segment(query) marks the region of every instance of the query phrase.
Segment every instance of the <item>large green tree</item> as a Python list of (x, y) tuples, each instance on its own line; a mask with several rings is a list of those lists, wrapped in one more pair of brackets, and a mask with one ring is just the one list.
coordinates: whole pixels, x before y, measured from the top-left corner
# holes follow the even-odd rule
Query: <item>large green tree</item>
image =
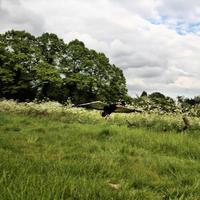
[(28, 99), (32, 99), (36, 96), (36, 91), (33, 84), (34, 77), (35, 75), (34, 70), (34, 66), (39, 62), (40, 58), (40, 50), (37, 45), (37, 41), (34, 36), (30, 34), (23, 31), (7, 31), (4, 35), (0, 35), (0, 49), (1, 53), (0, 60), (0, 76), (1, 96), (8, 98), (12, 98), (22, 100)]
[(0, 35), (0, 84), (1, 88), (0, 97), (13, 98), (22, 101), (29, 99), (31, 100), (35, 98), (41, 99), (48, 98), (51, 100), (56, 100), (60, 102), (64, 102), (69, 98), (75, 103), (79, 103), (96, 100), (100, 100), (108, 102), (114, 102), (128, 99), (125, 79), (122, 71), (114, 65), (110, 64), (108, 59), (103, 53), (99, 53), (93, 50), (87, 49), (82, 41), (75, 40), (67, 44), (61, 39), (60, 39), (54, 34), (45, 33), (38, 37), (37, 38), (27, 32), (21, 31), (16, 31), (12, 30)]
[[(65, 82), (68, 88), (71, 88), (71, 92), (70, 96), (72, 97), (75, 102), (82, 102), (94, 100), (100, 100), (104, 101), (113, 102), (123, 99), (127, 96), (127, 91), (126, 86), (125, 79), (121, 70), (115, 66), (110, 64), (108, 58), (102, 53), (97, 53), (96, 51), (87, 49), (83, 43), (77, 40), (74, 40), (68, 44), (67, 49), (67, 56), (64, 60), (65, 64), (64, 63), (63, 73), (66, 75)], [(84, 93), (86, 95), (80, 95)]]

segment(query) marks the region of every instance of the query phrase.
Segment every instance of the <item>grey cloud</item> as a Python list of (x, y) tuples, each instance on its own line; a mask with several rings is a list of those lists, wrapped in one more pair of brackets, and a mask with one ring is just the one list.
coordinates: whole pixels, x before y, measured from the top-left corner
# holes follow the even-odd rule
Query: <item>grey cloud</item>
[(178, 96), (184, 96), (191, 97), (198, 96), (200, 93), (200, 88), (194, 88), (180, 87), (176, 86), (176, 87), (169, 85), (168, 85), (161, 83), (159, 83), (149, 84), (147, 81), (146, 84), (139, 84), (141, 83), (133, 84), (128, 84), (128, 88), (130, 95), (134, 97), (141, 94), (143, 92), (141, 91), (146, 91), (148, 93), (156, 92), (160, 92), (164, 94), (164, 95), (171, 96), (171, 97), (175, 98)]
[(3, 32), (4, 32), (11, 29), (22, 29), (30, 32), (37, 35), (42, 33), (44, 31), (44, 27), (45, 23), (44, 24), (44, 19), (42, 18), (33, 11), (24, 7), (22, 3), (18, 0), (1, 0), (0, 3), (0, 15), (1, 19), (0, 24), (0, 31)]
[(137, 69), (135, 69), (135, 73), (136, 77), (146, 78), (149, 79), (147, 78), (151, 78), (155, 79), (157, 77), (161, 76), (164, 72), (163, 68), (159, 67), (153, 67), (145, 66), (145, 67)]

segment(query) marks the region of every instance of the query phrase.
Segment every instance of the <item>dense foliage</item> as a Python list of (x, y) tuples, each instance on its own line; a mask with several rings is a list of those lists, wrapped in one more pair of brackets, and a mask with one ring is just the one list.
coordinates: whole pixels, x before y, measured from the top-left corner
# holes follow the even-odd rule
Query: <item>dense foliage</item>
[[(66, 105), (63, 105), (57, 102), (39, 102), (41, 103), (35, 102), (18, 102), (11, 100), (4, 100), (0, 102), (0, 112), (8, 112), (27, 115), (30, 116), (37, 116), (44, 117), (58, 115), (59, 120), (63, 120), (67, 123), (77, 121), (84, 124), (89, 123), (97, 124), (98, 123), (105, 122), (105, 119), (100, 116), (99, 110), (89, 110), (82, 108), (74, 107), (70, 104)], [(108, 121), (112, 124), (123, 125), (127, 125), (132, 127), (145, 128), (150, 128), (154, 130), (161, 131), (171, 130), (179, 132), (183, 130), (184, 124), (183, 119), (184, 114), (177, 108), (175, 113), (169, 112), (162, 112), (162, 114), (160, 110), (153, 110), (155, 109), (145, 111), (145, 110), (141, 113), (112, 113), (111, 117)], [(197, 130), (199, 133), (200, 125), (199, 116), (194, 114), (196, 113), (192, 111), (188, 117), (191, 125), (188, 131)], [(64, 119), (63, 116), (67, 116), (67, 120)]]
[(193, 98), (187, 98), (183, 96), (179, 96), (177, 97), (177, 101), (174, 99), (168, 96), (166, 96), (158, 92), (154, 92), (148, 95), (146, 91), (143, 91), (141, 95), (137, 97), (132, 99), (132, 105), (139, 107), (143, 110), (149, 113), (168, 113), (172, 113), (176, 114), (183, 113), (187, 114), (191, 116), (195, 116), (200, 117), (200, 96), (197, 96)]
[(55, 34), (45, 33), (39, 37), (35, 37), (29, 33), (22, 31), (16, 31), (12, 30), (0, 35), (0, 85), (1, 89), (0, 94), (0, 98), (4, 97), (8, 99), (16, 99), (20, 101), (39, 99), (48, 99), (61, 102), (65, 102), (69, 99), (75, 103), (79, 103), (88, 101), (99, 100), (110, 102), (114, 102), (128, 99), (125, 79), (121, 70), (114, 65), (111, 65), (108, 58), (102, 53), (97, 53), (96, 51), (87, 49), (82, 41), (75, 40), (67, 44)]

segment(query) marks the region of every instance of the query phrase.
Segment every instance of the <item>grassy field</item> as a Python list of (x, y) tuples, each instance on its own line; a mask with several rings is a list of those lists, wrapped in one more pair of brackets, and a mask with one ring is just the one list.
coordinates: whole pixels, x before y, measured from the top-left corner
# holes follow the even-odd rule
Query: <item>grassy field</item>
[[(192, 125), (190, 129), (186, 131), (181, 131), (183, 126), (181, 116), (165, 116), (142, 114), (123, 115), (117, 114), (112, 116), (110, 120), (106, 121), (101, 118), (98, 112), (87, 112), (83, 110), (56, 108), (58, 109), (48, 109), (25, 104), (21, 105), (13, 105), (4, 102), (0, 104), (0, 199), (4, 200), (9, 199), (25, 199), (76, 199), (87, 200), (128, 199), (141, 200), (150, 199), (155, 200), (160, 199), (167, 200), (174, 199), (200, 200), (200, 119), (191, 119)], [(131, 127), (128, 126), (127, 120), (131, 122)]]

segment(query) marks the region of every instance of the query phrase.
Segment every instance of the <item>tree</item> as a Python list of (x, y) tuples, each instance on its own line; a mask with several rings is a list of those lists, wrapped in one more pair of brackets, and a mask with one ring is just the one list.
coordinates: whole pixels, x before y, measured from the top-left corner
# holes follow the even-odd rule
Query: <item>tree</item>
[(163, 94), (159, 92), (155, 92), (151, 94), (150, 93), (149, 97), (153, 104), (153, 107), (158, 108), (163, 111), (168, 112), (174, 112), (176, 109), (176, 105), (174, 100), (170, 97), (166, 96)]
[(148, 95), (146, 91), (143, 91), (141, 95), (139, 96), (142, 97), (147, 97)]
[(37, 94), (37, 98), (40, 99), (48, 98), (48, 99), (57, 101), (62, 102), (66, 101), (65, 100), (64, 98), (68, 99), (68, 93), (67, 96), (63, 95), (64, 90), (63, 89), (63, 83), (62, 68), (65, 66), (62, 66), (63, 59), (66, 55), (66, 45), (63, 40), (58, 38), (57, 35), (50, 33), (45, 33), (38, 37), (37, 39), (39, 48), (40, 48), (42, 58), (42, 62), (35, 68), (36, 70), (37, 77), (36, 82), (38, 83), (37, 86), (38, 93)]
[(23, 31), (12, 31), (7, 32), (0, 37), (1, 43), (1, 48), (0, 46), (1, 52), (1, 64), (0, 68), (1, 74), (0, 73), (1, 78), (0, 82), (1, 86), (1, 96), (8, 98), (19, 99), (17, 100), (23, 101), (26, 99), (33, 99), (35, 95), (35, 91), (33, 87), (32, 82), (34, 76), (33, 69), (32, 71), (34, 65), (39, 62), (40, 56), (40, 50), (37, 46), (37, 42), (34, 36), (30, 34)]
[[(87, 49), (84, 44), (85, 43), (75, 40), (68, 44), (67, 49), (67, 56), (63, 61), (67, 67), (62, 68), (66, 78), (64, 80), (66, 84), (66, 87), (71, 88), (71, 93), (70, 95), (75, 103), (80, 103), (88, 101), (99, 100), (110, 102), (114, 102), (124, 98), (127, 94), (127, 91), (125, 83), (125, 79), (121, 70), (116, 67), (115, 65), (111, 65), (108, 58), (102, 53), (97, 53), (96, 51)], [(81, 94), (85, 94), (84, 96)]]
[(65, 44), (63, 40), (58, 38), (57, 35), (50, 33), (45, 33), (36, 38), (32, 35), (24, 31), (16, 31), (12, 30), (0, 35), (0, 87), (1, 85), (0, 97), (3, 97), (16, 99), (23, 101), (27, 99), (31, 100), (35, 98), (42, 99), (47, 98), (61, 102), (65, 102), (69, 98), (75, 103), (80, 103), (89, 101), (100, 100), (108, 102), (114, 102), (122, 100), (130, 101), (130, 97), (127, 95), (126, 82), (122, 71), (114, 65), (111, 65), (108, 58), (102, 53), (98, 53), (85, 47), (84, 43), (78, 40), (71, 41), (69, 44)]
[(159, 92), (154, 92), (150, 94), (149, 97), (149, 98), (154, 99), (165, 99), (165, 95)]

